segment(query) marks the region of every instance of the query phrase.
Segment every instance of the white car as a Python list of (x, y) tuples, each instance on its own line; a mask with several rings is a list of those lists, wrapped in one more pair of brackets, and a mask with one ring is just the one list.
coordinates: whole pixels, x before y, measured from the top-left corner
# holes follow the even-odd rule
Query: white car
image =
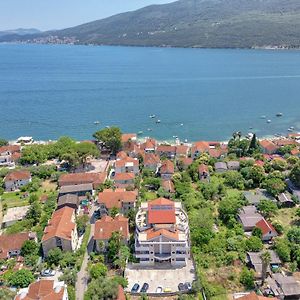
[(50, 277), (55, 276), (56, 272), (53, 270), (47, 269), (43, 271), (42, 270), (41, 275), (43, 277)]
[(156, 289), (156, 293), (162, 293), (163, 291), (163, 287), (162, 286), (158, 286)]

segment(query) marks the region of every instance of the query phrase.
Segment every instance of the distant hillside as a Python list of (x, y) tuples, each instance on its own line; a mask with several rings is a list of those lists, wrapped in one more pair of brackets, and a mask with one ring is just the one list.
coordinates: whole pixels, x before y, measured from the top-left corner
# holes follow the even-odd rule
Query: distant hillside
[(19, 35), (21, 36), (26, 35), (37, 34), (41, 33), (41, 31), (37, 29), (33, 28), (26, 29), (22, 28), (18, 28), (20, 29), (16, 29), (10, 30), (0, 31), (0, 36), (15, 35)]
[[(75, 38), (79, 43), (84, 44), (126, 45), (145, 46), (167, 46), (190, 47), (235, 48), (240, 47), (244, 48), (269, 46), (300, 47), (300, 0), (180, 0), (169, 4), (149, 6), (136, 11), (119, 14), (105, 19), (58, 31), (43, 33), (42, 38), (53, 34), (60, 38), (67, 37)], [(32, 36), (25, 36), (24, 39), (32, 39)], [(10, 40), (17, 39), (13, 35)]]

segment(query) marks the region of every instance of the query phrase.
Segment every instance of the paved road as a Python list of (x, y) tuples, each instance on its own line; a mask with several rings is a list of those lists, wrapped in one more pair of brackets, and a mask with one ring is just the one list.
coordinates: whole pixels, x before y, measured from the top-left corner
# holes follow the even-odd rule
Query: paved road
[(83, 300), (84, 298), (84, 294), (87, 289), (88, 279), (88, 273), (87, 269), (89, 256), (89, 253), (93, 251), (93, 247), (94, 241), (93, 242), (94, 230), (94, 221), (93, 214), (96, 208), (92, 207), (90, 214), (91, 231), (90, 232), (89, 241), (87, 249), (85, 253), (84, 258), (81, 269), (78, 273), (77, 275), (76, 290), (76, 300)]

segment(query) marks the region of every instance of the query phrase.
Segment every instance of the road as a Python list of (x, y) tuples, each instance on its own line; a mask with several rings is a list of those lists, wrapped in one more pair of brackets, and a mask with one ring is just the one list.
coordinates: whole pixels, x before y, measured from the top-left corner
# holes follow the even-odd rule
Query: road
[(94, 243), (93, 239), (94, 233), (94, 225), (95, 221), (93, 217), (94, 211), (95, 211), (95, 207), (93, 206), (90, 213), (90, 219), (91, 229), (90, 233), (88, 246), (86, 251), (84, 255), (84, 259), (80, 270), (77, 275), (77, 279), (75, 289), (76, 287), (76, 300), (83, 300), (84, 298), (84, 294), (87, 289), (88, 279), (89, 278), (88, 273), (87, 267), (88, 265), (89, 253), (93, 251), (93, 245)]

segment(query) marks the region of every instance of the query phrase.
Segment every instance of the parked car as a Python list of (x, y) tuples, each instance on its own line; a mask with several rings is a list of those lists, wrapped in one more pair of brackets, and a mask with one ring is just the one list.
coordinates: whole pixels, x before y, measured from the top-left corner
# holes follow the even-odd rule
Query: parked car
[(183, 283), (179, 283), (178, 288), (179, 291), (184, 291), (185, 289), (185, 287)]
[(186, 282), (184, 285), (186, 290), (191, 291), (192, 289), (192, 285), (190, 283)]
[(158, 286), (156, 289), (156, 293), (162, 293), (163, 291), (163, 290), (162, 286)]
[(146, 293), (149, 287), (149, 284), (148, 283), (144, 283), (140, 291), (142, 293)]
[(140, 287), (138, 283), (135, 283), (132, 288), (131, 291), (133, 293), (137, 293), (139, 289), (139, 287)]
[(50, 277), (55, 276), (56, 272), (54, 270), (46, 269), (47, 270), (43, 270), (41, 273), (41, 276), (44, 277)]

